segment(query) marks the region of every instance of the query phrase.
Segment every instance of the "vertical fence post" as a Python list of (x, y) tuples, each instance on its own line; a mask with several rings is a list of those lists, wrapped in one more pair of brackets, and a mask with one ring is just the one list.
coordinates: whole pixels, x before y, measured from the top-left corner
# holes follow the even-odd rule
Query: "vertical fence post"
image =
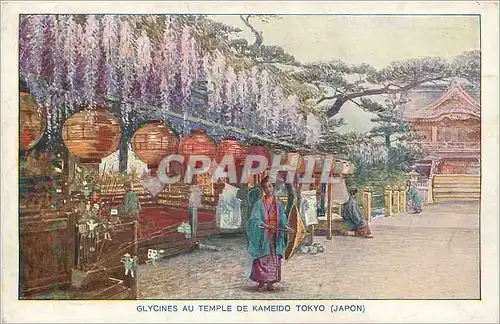
[(385, 217), (390, 217), (392, 213), (392, 191), (390, 186), (387, 186), (385, 189), (385, 214), (384, 212)]
[(393, 196), (392, 198), (393, 212), (395, 215), (400, 213), (399, 194), (399, 187), (396, 185), (394, 185), (392, 194)]
[(400, 202), (400, 211), (404, 213), (406, 213), (407, 209), (406, 208), (406, 190), (404, 186), (400, 186), (399, 196)]
[(365, 187), (363, 191), (363, 215), (364, 219), (368, 222), (371, 222), (372, 220), (371, 211), (372, 213), (371, 198), (371, 191), (369, 187)]
[(431, 175), (428, 180), (427, 200), (428, 203), (433, 203), (433, 178)]

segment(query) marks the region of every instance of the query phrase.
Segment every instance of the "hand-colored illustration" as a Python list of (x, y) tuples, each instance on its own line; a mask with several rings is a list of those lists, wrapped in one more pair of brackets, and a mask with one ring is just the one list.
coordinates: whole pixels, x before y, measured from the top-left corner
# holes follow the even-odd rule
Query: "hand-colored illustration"
[[(116, 15), (22, 14), (19, 20), (19, 299), (472, 299), (480, 299), (479, 244), (479, 216), (481, 192), (481, 59), (478, 16), (293, 15)], [(288, 168), (276, 170), (275, 163)]]

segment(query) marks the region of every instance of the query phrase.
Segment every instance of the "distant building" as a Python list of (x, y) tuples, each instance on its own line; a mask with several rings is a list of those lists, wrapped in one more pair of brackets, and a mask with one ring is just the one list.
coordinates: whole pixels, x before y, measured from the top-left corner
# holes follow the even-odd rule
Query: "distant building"
[(481, 116), (480, 95), (479, 91), (466, 84), (455, 81), (446, 85), (432, 84), (423, 86), (408, 93), (409, 102), (405, 108), (405, 116), (411, 123), (413, 127), (423, 138), (420, 143), (427, 152), (427, 156), (416, 163), (416, 170), (423, 178), (429, 178), (434, 195), (428, 200), (476, 200), (480, 199)]

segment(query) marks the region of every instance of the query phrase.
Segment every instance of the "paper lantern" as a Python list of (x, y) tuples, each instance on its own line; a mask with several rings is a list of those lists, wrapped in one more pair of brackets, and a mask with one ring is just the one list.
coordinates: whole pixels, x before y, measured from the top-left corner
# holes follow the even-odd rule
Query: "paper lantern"
[[(262, 156), (266, 158), (268, 162), (268, 167), (272, 163), (270, 151), (265, 147), (261, 146), (250, 146), (247, 150), (247, 155), (255, 155)], [(254, 161), (252, 165), (252, 168), (257, 168), (259, 165), (259, 163)]]
[(24, 150), (29, 150), (40, 140), (43, 135), (46, 125), (46, 117), (41, 107), (39, 106), (34, 97), (27, 92), (22, 91), (20, 94), (20, 147)]
[[(216, 142), (206, 134), (205, 130), (197, 129), (191, 130), (191, 135), (183, 138), (179, 146), (179, 153), (184, 156), (185, 162), (186, 163), (188, 162), (191, 155), (199, 155), (208, 157), (211, 159), (215, 158), (217, 150)], [(198, 168), (202, 165), (198, 161), (195, 166)]]
[(147, 122), (135, 132), (132, 141), (132, 148), (139, 159), (147, 164), (149, 168), (157, 168), (163, 158), (169, 155), (178, 153), (179, 140), (174, 132), (161, 120), (152, 120)]
[(104, 107), (99, 107), (95, 110), (87, 110), (76, 113), (67, 119), (63, 126), (62, 135), (64, 143), (70, 152), (80, 158), (82, 163), (99, 163), (101, 159), (109, 155), (117, 150), (120, 142), (121, 134), (120, 123), (118, 119), (106, 111)]
[(217, 149), (217, 153), (215, 158), (217, 163), (220, 163), (225, 155), (232, 155), (236, 164), (240, 165), (244, 164), (246, 155), (246, 147), (242, 146), (236, 139), (228, 138), (222, 140), (219, 144)]

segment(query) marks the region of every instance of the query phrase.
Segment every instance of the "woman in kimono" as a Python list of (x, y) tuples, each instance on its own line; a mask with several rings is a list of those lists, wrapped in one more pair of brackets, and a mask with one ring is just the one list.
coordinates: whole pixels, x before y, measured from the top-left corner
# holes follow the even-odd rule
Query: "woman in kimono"
[(416, 188), (416, 186), (409, 180), (406, 182), (407, 190), (406, 196), (407, 200), (407, 210), (413, 209), (414, 213), (421, 213), (422, 211), (422, 207), (420, 195)]
[(287, 225), (288, 221), (283, 207), (281, 203), (274, 195), (274, 185), (269, 181), (269, 177), (265, 177), (261, 182), (263, 194), (263, 198), (255, 203), (248, 221), (247, 231), (248, 237), (248, 249), (253, 261), (251, 270), (250, 279), (258, 283), (257, 290), (259, 292), (266, 290), (271, 291), (275, 290), (274, 284), (281, 281), (281, 261), (284, 255), (286, 246), (286, 231), (293, 231)]
[(356, 188), (351, 188), (349, 192), (349, 198), (348, 202), (343, 205), (342, 212), (342, 218), (344, 219), (346, 227), (350, 230), (354, 230), (356, 235), (356, 236), (364, 238), (371, 238), (373, 237), (370, 229), (366, 220), (363, 219), (361, 211), (357, 203), (356, 198), (358, 191)]

